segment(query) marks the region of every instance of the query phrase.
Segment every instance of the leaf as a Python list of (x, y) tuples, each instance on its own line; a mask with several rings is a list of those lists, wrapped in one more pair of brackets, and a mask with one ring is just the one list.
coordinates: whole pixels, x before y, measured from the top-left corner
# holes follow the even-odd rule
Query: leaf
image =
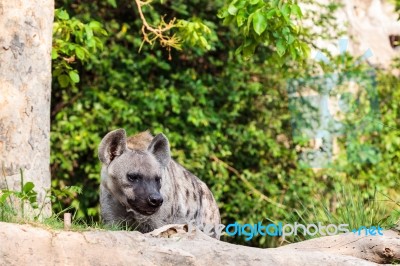
[(276, 11), (276, 8), (271, 9), (270, 11), (268, 11), (266, 16), (268, 20), (269, 19), (272, 18), (276, 13), (277, 9)]
[(85, 58), (85, 51), (80, 47), (76, 47), (75, 50), (76, 56), (79, 58), (77, 59), (84, 60)]
[(91, 39), (93, 36), (93, 32), (92, 28), (88, 25), (86, 25), (85, 28), (86, 35), (87, 39)]
[(98, 37), (94, 37), (93, 40), (96, 42), (96, 46), (101, 50), (103, 50), (104, 46), (102, 42)]
[(53, 48), (52, 51), (51, 56), (52, 60), (57, 59), (58, 58), (58, 54), (57, 50)]
[(89, 26), (91, 29), (97, 29), (95, 30), (99, 29), (102, 29), (102, 24), (100, 22), (96, 21), (92, 20), (94, 21), (90, 21)]
[(56, 17), (62, 20), (69, 20), (70, 18), (68, 13), (64, 10), (57, 10), (56, 13)]
[(31, 182), (28, 182), (24, 184), (23, 189), (22, 191), (26, 194), (30, 194), (28, 193), (33, 190), (34, 186), (35, 185)]
[(68, 87), (69, 83), (70, 83), (70, 79), (69, 76), (68, 76), (64, 74), (59, 76), (58, 77), (58, 81), (61, 87), (64, 88)]
[(68, 190), (70, 193), (74, 193), (81, 194), (82, 192), (82, 188), (78, 186), (69, 186), (64, 188), (66, 189), (64, 190)]
[(291, 8), (292, 13), (298, 17), (298, 18), (302, 18), (303, 15), (301, 10), (299, 6), (297, 4), (293, 4)]
[(267, 26), (267, 20), (266, 18), (260, 10), (259, 10), (255, 12), (253, 18), (253, 27), (255, 32), (259, 35), (260, 35), (266, 30)]
[(113, 8), (117, 8), (117, 5), (116, 0), (107, 0), (107, 3), (111, 5)]
[(245, 9), (241, 9), (241, 11), (240, 9), (236, 17), (238, 27), (241, 27), (244, 23), (246, 20), (246, 11)]
[(247, 29), (246, 27), (247, 30), (247, 34), (250, 28), (251, 28), (251, 24), (255, 13), (251, 13), (253, 14), (250, 14), (247, 20)]
[(235, 16), (228, 15), (228, 16), (224, 18), (223, 23), (223, 25), (228, 25), (233, 21), (234, 17)]
[(200, 36), (200, 41), (201, 45), (204, 49), (209, 50), (211, 49), (211, 47), (208, 43), (205, 37), (204, 36)]
[(222, 8), (224, 9), (220, 9), (217, 14), (217, 17), (221, 19), (229, 16), (229, 14), (226, 8)]
[(235, 51), (235, 55), (239, 55), (243, 50), (243, 45), (240, 45)]
[(249, 45), (244, 47), (243, 50), (243, 55), (245, 60), (246, 60), (250, 59), (253, 55), (255, 51), (255, 49), (257, 45), (253, 43), (252, 43)]
[(286, 18), (290, 16), (290, 7), (289, 5), (285, 3), (285, 5), (284, 3), (281, 9), (281, 11), (284, 16), (285, 18), (286, 16)]
[(78, 72), (75, 70), (69, 72), (69, 76), (74, 83), (78, 83), (80, 80), (80, 78)]
[(308, 43), (303, 43), (303, 41), (300, 45), (301, 49), (303, 53), (303, 57), (306, 58), (308, 58), (310, 53), (310, 49), (308, 45), (306, 44)]
[(297, 54), (294, 47), (292, 46), (290, 46), (289, 49), (291, 56), (293, 60), (296, 60), (297, 56)]
[(289, 45), (293, 43), (295, 41), (295, 37), (291, 34), (288, 34), (287, 37), (287, 42)]
[(246, 2), (248, 1), (245, 0), (240, 0), (235, 3), (236, 8), (241, 9), (246, 6)]
[(276, 46), (277, 52), (279, 56), (283, 56), (285, 52), (286, 48), (284, 41), (282, 39), (278, 41)]
[(0, 204), (4, 203), (8, 197), (12, 194), (10, 191), (2, 191), (2, 193), (0, 197)]
[(288, 27), (284, 27), (282, 30), (282, 32), (284, 35), (288, 35), (286, 34), (290, 33), (290, 31)]
[(238, 9), (234, 4), (234, 2), (230, 4), (228, 8), (228, 10), (227, 10), (230, 15), (236, 15), (237, 11), (238, 13)]

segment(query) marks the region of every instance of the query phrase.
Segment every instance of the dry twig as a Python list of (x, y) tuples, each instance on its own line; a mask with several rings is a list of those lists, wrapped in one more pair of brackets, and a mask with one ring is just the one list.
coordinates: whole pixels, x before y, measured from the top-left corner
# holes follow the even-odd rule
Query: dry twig
[(167, 23), (161, 17), (161, 22), (158, 27), (154, 27), (150, 26), (145, 17), (142, 10), (142, 6), (149, 5), (152, 0), (144, 1), (139, 0), (135, 0), (138, 9), (139, 15), (141, 19), (143, 24), (142, 28), (143, 40), (139, 50), (140, 50), (145, 42), (150, 43), (148, 44), (153, 45), (158, 38), (162, 47), (166, 47), (169, 53), (169, 60), (171, 60), (171, 47), (173, 47), (180, 50), (180, 39), (174, 34), (171, 36), (164, 34), (169, 31), (176, 26), (176, 18), (174, 18)]

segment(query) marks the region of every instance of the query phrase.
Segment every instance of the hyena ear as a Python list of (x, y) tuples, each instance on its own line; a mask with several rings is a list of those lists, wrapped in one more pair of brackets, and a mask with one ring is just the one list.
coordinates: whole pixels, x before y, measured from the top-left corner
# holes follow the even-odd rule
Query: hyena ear
[(168, 140), (164, 134), (160, 133), (154, 137), (148, 148), (148, 151), (152, 153), (155, 157), (162, 165), (163, 167), (167, 167), (171, 159), (170, 151), (169, 142)]
[(98, 155), (101, 162), (108, 165), (109, 164), (115, 159), (115, 157), (119, 156), (124, 152), (127, 150), (126, 137), (126, 133), (124, 129), (118, 129), (108, 133), (102, 140), (99, 146), (98, 151)]

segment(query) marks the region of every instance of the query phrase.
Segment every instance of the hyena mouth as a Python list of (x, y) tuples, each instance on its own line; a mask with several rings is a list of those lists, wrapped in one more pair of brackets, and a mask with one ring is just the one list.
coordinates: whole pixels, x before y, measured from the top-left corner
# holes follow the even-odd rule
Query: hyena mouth
[(140, 206), (140, 204), (139, 204), (133, 200), (129, 199), (127, 201), (129, 205), (128, 208), (130, 207), (130, 208), (139, 213), (143, 215), (149, 216), (155, 213), (159, 210), (161, 206), (153, 207), (149, 206), (143, 207), (145, 206)]

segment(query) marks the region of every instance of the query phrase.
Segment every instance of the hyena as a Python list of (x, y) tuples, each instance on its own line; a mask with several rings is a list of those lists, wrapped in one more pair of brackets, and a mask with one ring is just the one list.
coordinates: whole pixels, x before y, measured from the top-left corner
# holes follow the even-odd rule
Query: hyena
[[(170, 153), (169, 141), (163, 133), (159, 134), (154, 137), (146, 131), (128, 138), (124, 129), (118, 129), (107, 134), (102, 140), (99, 146), (99, 158), (102, 163), (100, 193), (101, 217), (105, 224), (126, 225), (143, 233), (149, 232), (164, 225), (171, 224), (187, 224), (191, 222), (200, 227), (206, 224), (216, 226), (220, 224), (220, 216), (217, 204), (207, 185), (198, 178), (172, 159)], [(219, 238), (219, 235), (214, 233), (214, 237)]]

